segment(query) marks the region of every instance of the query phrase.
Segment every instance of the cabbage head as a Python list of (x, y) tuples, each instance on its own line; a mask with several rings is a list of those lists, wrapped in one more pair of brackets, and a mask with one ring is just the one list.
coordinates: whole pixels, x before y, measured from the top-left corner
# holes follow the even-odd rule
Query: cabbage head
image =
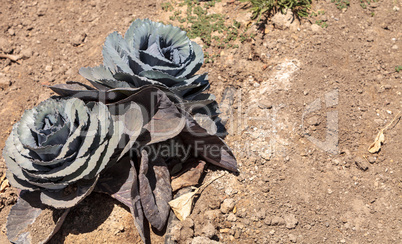
[(85, 104), (82, 100), (75, 98), (68, 99), (49, 99), (41, 103), (35, 108), (25, 111), (20, 121), (15, 124), (3, 150), (3, 156), (6, 160), (7, 170), (7, 176), (12, 186), (27, 191), (40, 191), (40, 201), (46, 205), (62, 209), (69, 208), (75, 205), (92, 191), (99, 177), (99, 173), (110, 163), (110, 159), (118, 145), (121, 134), (116, 123), (113, 119), (107, 107), (103, 103), (91, 102)]
[[(92, 68), (80, 68), (80, 74), (90, 81), (94, 86), (101, 90), (105, 90), (115, 88), (137, 88), (146, 85), (157, 85), (168, 88), (175, 94), (187, 100), (200, 99), (197, 95), (208, 88), (207, 74), (195, 75), (202, 65), (204, 60), (202, 48), (197, 44), (188, 38), (185, 31), (171, 25), (166, 25), (146, 19), (137, 19), (131, 25), (125, 34), (124, 39), (120, 34), (116, 32), (111, 33), (106, 39), (103, 49), (103, 65)], [(205, 100), (205, 93), (203, 97)]]

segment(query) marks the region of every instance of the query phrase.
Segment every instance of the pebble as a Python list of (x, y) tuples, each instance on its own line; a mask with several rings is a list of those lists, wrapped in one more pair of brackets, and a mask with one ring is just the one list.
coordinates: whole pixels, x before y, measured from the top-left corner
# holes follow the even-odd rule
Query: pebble
[(9, 30), (8, 28), (8, 33), (12, 36), (16, 35), (15, 34), (15, 32), (11, 27)]
[(227, 220), (231, 222), (235, 222), (237, 219), (236, 215), (233, 213), (229, 213), (228, 217), (227, 215)]
[(310, 118), (309, 118), (307, 122), (309, 122), (307, 123), (314, 126), (318, 126), (321, 122), (320, 123), (320, 118), (318, 116), (314, 116)]
[(322, 27), (320, 27), (320, 26), (316, 24), (312, 24), (311, 26), (311, 30), (316, 33), (321, 31)]
[(11, 85), (11, 83), (9, 79), (10, 78), (4, 77), (0, 77), (0, 89), (4, 89), (3, 90), (7, 88)]
[(74, 35), (71, 40), (71, 45), (75, 46), (79, 46), (85, 39), (87, 35), (85, 34), (87, 33), (81, 33)]
[(30, 48), (25, 48), (27, 49), (23, 49), (21, 52), (22, 57), (23, 55), (23, 58), (30, 58), (33, 54), (33, 50)]
[(51, 65), (48, 65), (45, 67), (45, 71), (50, 72), (54, 69), (53, 68)]
[(198, 236), (196, 237), (192, 240), (191, 244), (217, 244), (220, 242), (215, 241), (203, 236)]
[(205, 211), (204, 215), (204, 219), (205, 218), (209, 220), (214, 220), (220, 217), (221, 213), (220, 211), (216, 209), (217, 210), (209, 210)]
[(297, 236), (293, 234), (290, 234), (288, 235), (290, 242), (295, 243), (297, 242)]
[(296, 215), (290, 214), (286, 215), (284, 217), (286, 228), (290, 229), (294, 229), (298, 223), (298, 221), (295, 216)]
[(373, 156), (369, 156), (368, 159), (369, 163), (374, 164), (375, 163), (377, 158)]
[(183, 227), (192, 228), (194, 227), (194, 223), (193, 219), (192, 219), (188, 217), (186, 219), (181, 222), (181, 223)]
[(215, 226), (212, 223), (208, 223), (202, 228), (202, 232), (206, 237), (211, 238), (216, 234), (216, 230)]
[[(237, 194), (238, 191), (237, 190), (230, 187), (229, 187), (225, 189), (225, 194), (229, 196), (233, 196), (233, 195)], [(217, 209), (218, 208), (219, 208), (220, 205), (218, 205)], [(217, 203), (219, 204), (221, 203)]]
[(42, 5), (38, 7), (37, 14), (39, 16), (44, 16), (46, 14), (47, 10), (47, 6), (46, 5)]
[(265, 218), (264, 221), (265, 224), (269, 226), (270, 226), (272, 222), (271, 218)]
[(220, 200), (217, 199), (212, 201), (208, 204), (208, 206), (211, 210), (212, 209), (219, 209), (220, 205)]
[(260, 102), (259, 100), (259, 104), (258, 107), (262, 109), (271, 109), (272, 107), (272, 103), (268, 100), (261, 100)]
[(393, 50), (397, 50), (399, 48), (398, 45), (393, 45), (392, 48)]
[(12, 43), (9, 42), (8, 39), (1, 37), (0, 38), (0, 50), (4, 52), (2, 53), (11, 53), (13, 50)]
[(229, 213), (234, 208), (235, 204), (235, 200), (231, 198), (226, 198), (228, 199), (225, 199), (221, 205), (221, 212), (225, 214)]
[(356, 157), (355, 159), (355, 163), (357, 167), (358, 168), (363, 171), (369, 170), (368, 169), (368, 164), (366, 160), (364, 158), (360, 157)]
[(285, 220), (283, 218), (276, 216), (273, 218), (272, 217), (271, 224), (273, 226), (278, 226), (285, 225)]

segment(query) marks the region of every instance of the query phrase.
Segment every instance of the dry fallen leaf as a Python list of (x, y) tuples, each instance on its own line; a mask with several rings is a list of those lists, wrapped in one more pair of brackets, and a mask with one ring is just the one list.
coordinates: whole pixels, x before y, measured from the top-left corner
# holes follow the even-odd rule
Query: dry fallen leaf
[(384, 133), (384, 129), (381, 129), (378, 133), (376, 137), (374, 142), (369, 146), (368, 150), (370, 153), (374, 153), (378, 152), (381, 148), (381, 144), (385, 141)]
[(400, 111), (389, 124), (384, 128), (379, 131), (376, 137), (374, 142), (369, 146), (368, 151), (371, 153), (376, 153), (380, 151), (382, 143), (384, 143), (385, 139), (384, 132), (386, 130), (396, 121), (395, 126), (398, 121), (399, 121), (400, 117)]
[(174, 192), (184, 187), (197, 185), (202, 174), (204, 170), (206, 164), (204, 161), (200, 161), (196, 167), (191, 168), (187, 171), (178, 177), (173, 179), (171, 182), (172, 190)]
[(217, 179), (226, 174), (224, 173), (212, 179), (198, 188), (192, 187), (192, 189), (196, 189), (192, 192), (186, 193), (179, 197), (170, 201), (169, 204), (171, 207), (177, 218), (181, 221), (185, 220), (191, 213), (192, 208), (193, 206), (193, 202), (195, 195), (199, 194), (210, 184)]
[(169, 204), (174, 212), (177, 218), (181, 221), (185, 220), (191, 213), (193, 202), (195, 196), (198, 192), (199, 188), (195, 190), (195, 191), (184, 194), (181, 196), (169, 202)]

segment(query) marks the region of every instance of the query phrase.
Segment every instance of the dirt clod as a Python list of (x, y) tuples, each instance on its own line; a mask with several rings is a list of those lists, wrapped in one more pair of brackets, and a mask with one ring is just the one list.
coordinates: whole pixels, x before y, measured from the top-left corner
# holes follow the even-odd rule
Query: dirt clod
[(220, 207), (222, 213), (226, 214), (230, 212), (234, 208), (235, 204), (235, 200), (231, 198), (228, 198), (224, 200), (221, 205), (221, 209)]
[(284, 216), (285, 224), (286, 228), (290, 229), (294, 229), (298, 223), (298, 221), (295, 216), (296, 215), (291, 214), (287, 214), (285, 215)]

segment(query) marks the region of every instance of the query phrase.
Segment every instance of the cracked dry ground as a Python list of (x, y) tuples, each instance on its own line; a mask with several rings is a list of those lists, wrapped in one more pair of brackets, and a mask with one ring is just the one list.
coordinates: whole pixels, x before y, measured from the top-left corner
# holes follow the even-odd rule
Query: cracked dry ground
[[(240, 174), (223, 176), (207, 188), (197, 201), (190, 218), (177, 227), (175, 238), (181, 243), (216, 241), (224, 243), (370, 243), (400, 243), (402, 238), (401, 189), (401, 157), (402, 127), (401, 123), (386, 131), (384, 144), (379, 154), (371, 155), (366, 151), (380, 128), (384, 128), (401, 109), (402, 73), (395, 72), (395, 66), (402, 65), (402, 14), (400, 1), (381, 1), (363, 10), (359, 1), (352, 1), (347, 11), (339, 11), (331, 1), (315, 1), (312, 10), (324, 10), (328, 28), (320, 28), (303, 19), (297, 29), (275, 29), (272, 22), (268, 22), (266, 35), (258, 33), (254, 40), (241, 44), (238, 49), (211, 50), (221, 55), (213, 62), (203, 66), (203, 71), (210, 72), (211, 92), (217, 95), (229, 133), (226, 140), (237, 156)], [(78, 1), (72, 0), (16, 1), (4, 0), (0, 8), (0, 53), (22, 54), (25, 58), (16, 63), (0, 58), (0, 145), (2, 149), (12, 126), (20, 117), (24, 110), (32, 107), (53, 94), (44, 85), (63, 83), (68, 80), (85, 81), (77, 74), (80, 67), (101, 64), (101, 49), (106, 36), (114, 30), (124, 33), (132, 19), (148, 17), (156, 21), (165, 18), (158, 1)], [(116, 201), (99, 194), (93, 194), (71, 212), (62, 228), (50, 243), (140, 243), (129, 211)], [(7, 243), (5, 233), (5, 219), (16, 198), (16, 189), (8, 188), (0, 196), (0, 244)], [(211, 9), (227, 14), (231, 18), (243, 18), (247, 11), (240, 2), (224, 0)], [(160, 243), (164, 238), (152, 233), (152, 243)], [(0, 172), (5, 173), (4, 159), (0, 163)], [(209, 176), (220, 173), (210, 169)]]

